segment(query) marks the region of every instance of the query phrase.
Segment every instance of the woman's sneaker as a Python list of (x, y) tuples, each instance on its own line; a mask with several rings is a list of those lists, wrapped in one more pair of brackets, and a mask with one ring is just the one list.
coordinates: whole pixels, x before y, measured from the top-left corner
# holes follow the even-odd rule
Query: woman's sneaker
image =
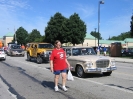
[(54, 91), (59, 91), (58, 86), (57, 86), (53, 88), (56, 90)]
[(69, 90), (64, 86), (62, 86), (62, 89), (65, 91)]

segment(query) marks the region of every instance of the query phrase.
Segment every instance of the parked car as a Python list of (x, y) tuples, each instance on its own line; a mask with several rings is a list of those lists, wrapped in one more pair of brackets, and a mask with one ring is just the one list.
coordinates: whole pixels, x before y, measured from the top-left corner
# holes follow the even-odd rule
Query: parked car
[(66, 51), (66, 55), (69, 62), (71, 66), (71, 71), (76, 72), (77, 76), (80, 77), (86, 77), (84, 76), (88, 73), (101, 73), (106, 76), (107, 76), (111, 75), (112, 71), (117, 69), (115, 65), (115, 59), (113, 58), (108, 57), (104, 56), (100, 56), (96, 55), (96, 54), (93, 48), (91, 47), (64, 47), (62, 48)]
[(20, 45), (11, 45), (8, 49), (7, 55), (12, 56), (23, 56), (24, 57), (25, 56), (25, 52), (21, 47)]
[(0, 60), (6, 60), (6, 55), (3, 48), (1, 48), (0, 51)]
[(121, 56), (133, 56), (133, 50), (122, 50), (121, 52)]
[(39, 65), (40, 64), (44, 61), (48, 62), (49, 61), (49, 57), (51, 53), (54, 48), (54, 46), (50, 43), (30, 43), (30, 44), (29, 48), (28, 46), (26, 50), (27, 52), (27, 61), (31, 61), (32, 58), (36, 59), (36, 61)]

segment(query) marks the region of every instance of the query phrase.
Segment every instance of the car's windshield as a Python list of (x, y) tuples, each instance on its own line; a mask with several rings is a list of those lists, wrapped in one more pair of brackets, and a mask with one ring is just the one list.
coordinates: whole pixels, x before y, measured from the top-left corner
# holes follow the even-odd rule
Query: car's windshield
[(51, 49), (54, 48), (52, 44), (40, 44), (39, 43), (38, 48), (47, 48)]
[(73, 56), (82, 55), (96, 55), (96, 54), (93, 48), (73, 48), (72, 51)]
[(14, 49), (21, 49), (21, 46), (17, 45), (12, 45), (11, 48)]

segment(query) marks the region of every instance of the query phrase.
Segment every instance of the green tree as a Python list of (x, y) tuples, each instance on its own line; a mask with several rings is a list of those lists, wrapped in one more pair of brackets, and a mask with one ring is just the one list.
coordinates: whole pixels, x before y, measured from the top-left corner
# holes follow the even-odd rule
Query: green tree
[[(19, 27), (15, 33), (16, 35), (16, 39), (18, 44), (22, 44), (26, 45), (27, 41), (26, 39), (28, 35), (28, 33), (23, 27)], [(15, 40), (15, 35), (14, 37), (14, 42)]]
[(111, 37), (110, 40), (123, 40), (127, 38), (131, 38), (130, 31), (129, 32), (125, 32), (120, 34), (121, 35)]
[(131, 27), (130, 34), (132, 38), (133, 36), (133, 16), (132, 14), (131, 20), (130, 24), (131, 22), (130, 29)]
[(34, 42), (44, 42), (45, 36), (41, 36), (40, 38), (36, 38)]
[(70, 34), (71, 40), (70, 42), (75, 46), (75, 44), (80, 44), (84, 42), (84, 39), (86, 35), (86, 27), (85, 23), (81, 20), (78, 14), (74, 13), (74, 14), (70, 16), (69, 20), (70, 20), (69, 26), (69, 30), (71, 35)]
[(99, 35), (99, 39), (102, 39), (100, 32), (98, 36), (98, 32), (92, 31), (90, 34), (95, 37), (98, 38)]
[(70, 31), (71, 29), (70, 24), (70, 20), (69, 19), (65, 19), (63, 22), (62, 27), (62, 32), (63, 30), (62, 37), (63, 43), (68, 43), (69, 41), (69, 44), (71, 40), (72, 41), (71, 35), (72, 37), (72, 35)]
[(63, 25), (66, 19), (63, 15), (62, 17), (62, 14), (58, 12), (52, 17), (51, 17), (50, 21), (48, 23), (47, 27), (45, 29), (45, 41), (50, 43), (54, 44), (55, 40), (60, 40), (63, 44), (65, 41), (64, 36), (66, 35), (63, 35), (65, 32), (63, 28), (64, 25)]
[(40, 33), (37, 29), (33, 29), (31, 33), (29, 34), (28, 39), (29, 44), (31, 42), (35, 42), (36, 39), (40, 39), (41, 38), (41, 34)]

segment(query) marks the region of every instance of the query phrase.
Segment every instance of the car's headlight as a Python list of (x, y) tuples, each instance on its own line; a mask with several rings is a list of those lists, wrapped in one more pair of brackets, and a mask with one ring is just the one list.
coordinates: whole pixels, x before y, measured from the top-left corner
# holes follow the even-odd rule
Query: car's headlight
[(91, 68), (93, 64), (92, 62), (86, 62), (85, 65), (89, 68)]
[(111, 66), (115, 66), (115, 60), (111, 60)]

